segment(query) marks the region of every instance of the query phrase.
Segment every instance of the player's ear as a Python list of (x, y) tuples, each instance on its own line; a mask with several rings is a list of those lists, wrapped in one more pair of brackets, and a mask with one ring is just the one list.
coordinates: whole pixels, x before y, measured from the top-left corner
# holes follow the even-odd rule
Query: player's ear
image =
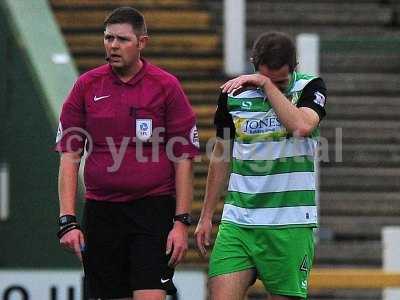
[(149, 39), (150, 38), (146, 35), (141, 35), (140, 37), (139, 35), (138, 44), (138, 48), (139, 50), (143, 50), (146, 46)]

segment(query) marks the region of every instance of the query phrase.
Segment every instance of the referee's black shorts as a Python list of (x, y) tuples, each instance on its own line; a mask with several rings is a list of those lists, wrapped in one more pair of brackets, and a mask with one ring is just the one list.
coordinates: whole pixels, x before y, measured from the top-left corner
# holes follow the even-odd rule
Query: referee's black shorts
[(145, 198), (126, 203), (86, 200), (83, 219), (83, 228), (86, 244), (83, 253), (83, 262), (85, 274), (85, 283), (86, 293), (89, 298), (117, 298), (132, 297), (132, 292), (136, 290), (153, 289), (165, 290), (169, 294), (176, 294), (176, 289), (172, 280), (174, 269), (168, 267), (169, 256), (165, 255), (167, 236), (173, 225), (173, 218), (175, 211), (175, 199), (171, 196), (162, 196), (158, 197)]

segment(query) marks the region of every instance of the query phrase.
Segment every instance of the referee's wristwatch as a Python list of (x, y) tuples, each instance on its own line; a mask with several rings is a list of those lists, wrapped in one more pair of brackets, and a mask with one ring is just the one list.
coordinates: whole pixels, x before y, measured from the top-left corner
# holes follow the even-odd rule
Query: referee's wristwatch
[(174, 216), (173, 220), (174, 222), (178, 221), (182, 223), (187, 226), (191, 226), (189, 225), (193, 224), (193, 219), (191, 215), (187, 213), (182, 213), (184, 214), (179, 214)]

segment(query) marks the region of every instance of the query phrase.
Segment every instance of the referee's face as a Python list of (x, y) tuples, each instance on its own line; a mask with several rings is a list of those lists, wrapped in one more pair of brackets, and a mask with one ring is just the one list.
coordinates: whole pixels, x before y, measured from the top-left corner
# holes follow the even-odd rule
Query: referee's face
[(271, 69), (269, 68), (265, 65), (260, 65), (259, 68), (259, 73), (265, 76), (270, 78), (273, 83), (278, 87), (281, 92), (285, 92), (289, 85), (290, 80), (291, 76), (288, 65), (285, 65), (279, 69)]
[(147, 41), (147, 36), (138, 36), (135, 34), (131, 25), (127, 23), (123, 23), (119, 24), (108, 24), (104, 33), (104, 44), (108, 61), (115, 71), (125, 73), (130, 70), (135, 68), (139, 62), (140, 56), (140, 51), (144, 49)]

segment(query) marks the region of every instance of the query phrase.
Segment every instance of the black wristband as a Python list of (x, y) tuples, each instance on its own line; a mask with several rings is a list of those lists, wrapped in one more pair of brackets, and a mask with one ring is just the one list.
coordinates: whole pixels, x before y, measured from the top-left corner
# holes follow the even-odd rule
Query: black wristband
[(57, 233), (57, 237), (60, 239), (67, 233), (72, 230), (76, 229), (80, 230), (80, 227), (78, 223), (71, 223), (67, 225), (60, 228)]
[(75, 215), (71, 215), (67, 214), (59, 217), (58, 221), (58, 225), (61, 227), (65, 226), (72, 223), (77, 223), (77, 220)]

